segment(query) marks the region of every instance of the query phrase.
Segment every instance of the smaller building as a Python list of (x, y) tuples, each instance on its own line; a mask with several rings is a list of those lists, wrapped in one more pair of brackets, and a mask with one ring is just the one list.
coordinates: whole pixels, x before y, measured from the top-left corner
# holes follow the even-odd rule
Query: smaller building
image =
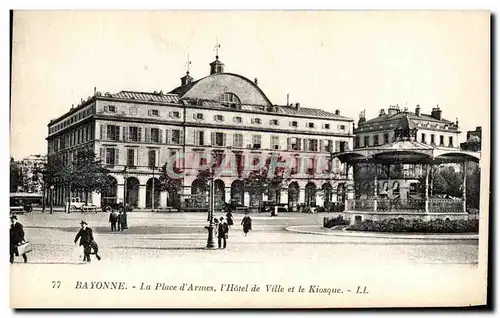
[(21, 173), (22, 179), (22, 185), (17, 191), (22, 192), (42, 194), (43, 190), (43, 176), (42, 174), (43, 168), (47, 161), (45, 156), (41, 155), (30, 155), (17, 162)]
[(460, 146), (462, 150), (475, 151), (481, 151), (481, 140), (482, 136), (481, 131), (482, 130), (480, 126), (479, 126), (473, 131), (468, 131), (467, 134), (467, 138), (466, 142), (460, 144)]

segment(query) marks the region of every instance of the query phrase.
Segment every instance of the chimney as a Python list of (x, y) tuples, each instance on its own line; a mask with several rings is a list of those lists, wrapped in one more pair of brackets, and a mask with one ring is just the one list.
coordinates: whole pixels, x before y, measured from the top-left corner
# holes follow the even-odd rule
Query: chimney
[(295, 109), (299, 109), (300, 105), (301, 104), (297, 102), (296, 104), (295, 102)]
[(442, 111), (440, 109), (438, 105), (437, 107), (432, 109), (431, 117), (438, 120), (441, 120), (441, 115)]
[(382, 116), (386, 115), (385, 110), (386, 109), (381, 109), (379, 115), (379, 117)]
[(285, 105), (289, 106), (289, 94), (287, 94), (287, 104)]
[(258, 85), (258, 78), (256, 77), (255, 76), (254, 81), (255, 85)]
[(421, 106), (417, 105), (415, 111), (416, 116), (420, 116), (420, 107)]
[(396, 105), (390, 105), (388, 111), (387, 115), (390, 116), (392, 116), (400, 112), (398, 104)]
[(339, 116), (340, 115), (340, 111), (338, 110), (339, 109), (335, 110), (335, 115)]

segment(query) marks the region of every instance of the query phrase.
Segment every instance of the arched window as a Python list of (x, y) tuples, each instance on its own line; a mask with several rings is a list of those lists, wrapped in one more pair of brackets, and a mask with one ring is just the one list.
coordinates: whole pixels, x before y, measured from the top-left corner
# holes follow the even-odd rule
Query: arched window
[(229, 92), (225, 92), (227, 93), (223, 93), (219, 98), (219, 101), (226, 106), (233, 108), (240, 108), (240, 100), (237, 95), (234, 94)]

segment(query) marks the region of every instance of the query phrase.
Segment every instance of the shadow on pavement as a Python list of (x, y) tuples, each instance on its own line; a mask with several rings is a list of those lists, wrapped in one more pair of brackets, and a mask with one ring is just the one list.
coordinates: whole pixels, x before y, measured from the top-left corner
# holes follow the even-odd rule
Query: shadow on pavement
[(147, 247), (139, 246), (141, 247), (127, 246), (117, 246), (115, 247), (110, 247), (113, 249), (132, 249), (155, 250), (209, 250), (203, 247)]

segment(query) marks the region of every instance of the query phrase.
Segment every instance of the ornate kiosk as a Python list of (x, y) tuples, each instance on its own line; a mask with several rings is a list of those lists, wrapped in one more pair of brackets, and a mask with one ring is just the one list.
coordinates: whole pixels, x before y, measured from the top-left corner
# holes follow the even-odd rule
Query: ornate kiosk
[[(461, 150), (457, 148), (440, 147), (423, 143), (417, 141), (417, 129), (411, 125), (411, 121), (405, 119), (394, 131), (394, 141), (382, 145), (338, 153), (333, 156), (347, 164), (349, 170), (356, 168), (354, 180), (354, 189), (349, 189), (345, 204), (344, 218), (349, 219), (352, 225), (370, 219), (375, 221), (390, 218), (420, 218), (426, 220), (437, 218), (448, 218), (452, 219), (467, 218), (468, 214), (466, 210), (466, 176), (467, 162), (479, 162), (480, 156), (479, 152)], [(430, 184), (433, 167), (446, 163), (454, 166), (463, 173), (462, 198), (450, 197), (445, 198), (434, 196)]]

